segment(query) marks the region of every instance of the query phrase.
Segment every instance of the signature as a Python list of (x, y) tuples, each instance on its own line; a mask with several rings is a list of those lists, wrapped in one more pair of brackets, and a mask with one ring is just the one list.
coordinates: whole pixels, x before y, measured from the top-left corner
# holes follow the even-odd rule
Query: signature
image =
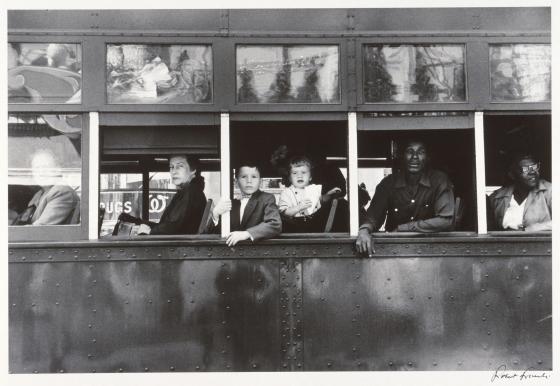
[(508, 371), (505, 364), (501, 364), (493, 373), (491, 378), (491, 382), (498, 380), (516, 380), (523, 381), (531, 379), (547, 379), (551, 376), (544, 371), (536, 372), (536, 368), (530, 367), (525, 370), (521, 371), (514, 371), (510, 370)]

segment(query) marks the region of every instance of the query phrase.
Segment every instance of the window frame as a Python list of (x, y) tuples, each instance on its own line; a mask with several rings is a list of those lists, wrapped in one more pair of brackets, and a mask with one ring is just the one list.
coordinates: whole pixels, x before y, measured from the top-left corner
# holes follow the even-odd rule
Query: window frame
[[(56, 225), (32, 226), (8, 226), (8, 238), (10, 242), (31, 241), (67, 241), (88, 239), (88, 232), (90, 225), (90, 147), (90, 122), (88, 114), (82, 113), (81, 159), (81, 186), (80, 209), (80, 224)], [(31, 112), (26, 111), (19, 113), (26, 114), (32, 114)], [(57, 111), (60, 114), (70, 113), (68, 112)], [(16, 113), (14, 110), (9, 113)], [(43, 112), (37, 112), (39, 115)], [(74, 114), (77, 112), (70, 112)]]

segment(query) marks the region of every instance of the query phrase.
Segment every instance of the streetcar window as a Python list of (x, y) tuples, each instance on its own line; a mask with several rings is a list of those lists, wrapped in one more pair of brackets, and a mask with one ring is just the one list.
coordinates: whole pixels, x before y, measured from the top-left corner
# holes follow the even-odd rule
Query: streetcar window
[[(550, 195), (547, 184), (551, 181), (552, 174), (551, 167), (551, 115), (485, 115), (484, 122), (485, 161), (488, 226), (488, 231), (539, 230), (551, 230), (545, 223), (551, 218), (551, 202), (547, 199)], [(504, 223), (507, 207), (523, 206), (523, 217), (519, 216), (515, 224), (508, 220), (509, 213)], [(539, 194), (525, 201), (523, 196), (518, 196), (513, 193), (515, 186), (527, 187), (529, 191), (540, 190)], [(533, 224), (540, 224), (537, 229)], [(526, 169), (523, 174), (522, 166)]]
[[(195, 159), (204, 183), (203, 193), (206, 199), (216, 201), (220, 196), (220, 160), (217, 146), (218, 140), (218, 127), (213, 125), (189, 126), (101, 126), (102, 142), (100, 185), (100, 216), (101, 220), (100, 237), (113, 235), (124, 236), (134, 236), (142, 231), (140, 224), (150, 224), (151, 227), (160, 222), (165, 211), (178, 191), (177, 181), (172, 180), (170, 170), (170, 162), (173, 157), (191, 156)], [(201, 219), (197, 219), (195, 228), (183, 231), (175, 230), (162, 234), (194, 234), (199, 227)], [(197, 201), (199, 210), (205, 204)]]
[(9, 225), (19, 226), (24, 225), (71, 225), (80, 223), (80, 208), (82, 168), (81, 148), (82, 130), (82, 115), (26, 114), (10, 114), (8, 120), (8, 201)]
[[(313, 207), (307, 212), (291, 216), (280, 207), (283, 224), (283, 234), (298, 233), (323, 233), (327, 231), (334, 233), (345, 233), (349, 231), (349, 213), (347, 189), (347, 121), (293, 121), (271, 122), (243, 122), (233, 121), (231, 125), (231, 159), (232, 167), (248, 162), (259, 165), (261, 172), (261, 190), (273, 194), (278, 204), (282, 203), (281, 199), (283, 191), (289, 188), (292, 183), (290, 176), (290, 161), (298, 158), (297, 164), (311, 165), (310, 176), (304, 195), (313, 202)], [(325, 202), (316, 205), (319, 196), (335, 188), (340, 190)], [(338, 201), (332, 213), (332, 227), (326, 227), (334, 198)], [(303, 219), (294, 219), (294, 217), (305, 217), (313, 223), (299, 224)], [(240, 194), (238, 189), (234, 185), (233, 192), (234, 197)]]
[(237, 103), (308, 103), (337, 104), (341, 102), (339, 79), (339, 45), (238, 45), (236, 51), (237, 89)]
[(491, 44), (490, 49), (490, 67), (491, 101), (496, 102), (542, 102), (551, 100), (551, 46), (546, 44)]
[(80, 44), (62, 43), (22, 43), (10, 42), (8, 46), (8, 103), (61, 103), (77, 104), (81, 103), (81, 93), (82, 81), (81, 77), (82, 57)]
[[(363, 214), (373, 202), (374, 195), (379, 184), (384, 178), (403, 169), (403, 155), (407, 144), (412, 140), (419, 142), (423, 145), (423, 149), (414, 151), (426, 154), (426, 165), (423, 170), (438, 170), (446, 175), (453, 186), (454, 200), (453, 204), (459, 203), (458, 209), (453, 215), (454, 226), (445, 230), (466, 231), (474, 231), (476, 227), (475, 170), (474, 159), (474, 137), (472, 129), (455, 129), (451, 130), (402, 130), (396, 131), (388, 130), (358, 131), (358, 157), (359, 209)], [(403, 209), (395, 206), (389, 209), (396, 212)], [(379, 223), (379, 231), (386, 231), (385, 226)], [(412, 203), (417, 204), (413, 196)]]
[(213, 97), (213, 76), (212, 47), (208, 45), (166, 45), (144, 44), (107, 44), (106, 77), (107, 100), (109, 104), (135, 103), (152, 104), (195, 104), (212, 103)]
[(431, 102), (465, 102), (467, 98), (465, 82), (465, 46), (461, 44), (415, 45), (386, 45), (377, 44), (364, 46), (363, 68), (364, 80), (364, 102), (369, 103), (408, 103)]

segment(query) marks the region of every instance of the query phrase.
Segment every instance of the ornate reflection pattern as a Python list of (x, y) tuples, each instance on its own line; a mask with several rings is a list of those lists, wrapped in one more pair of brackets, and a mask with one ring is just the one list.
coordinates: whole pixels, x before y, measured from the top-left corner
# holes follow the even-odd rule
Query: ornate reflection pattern
[(43, 43), (13, 43), (8, 43), (8, 103), (68, 103), (77, 104), (81, 103), (81, 44)]
[(236, 64), (237, 72), (237, 102), (242, 103), (311, 103), (330, 104), (341, 103), (339, 84), (339, 50), (337, 45), (304, 46), (270, 45), (238, 45), (237, 50)]
[(191, 104), (212, 103), (212, 50), (210, 45), (162, 45), (128, 44), (107, 44), (106, 73), (107, 100), (110, 104), (133, 103), (160, 104)]
[(490, 46), (490, 67), (491, 93), (492, 101), (501, 102), (505, 101), (528, 102), (534, 102), (551, 101), (551, 56), (550, 45), (540, 44), (501, 44)]
[(407, 103), (430, 102), (466, 102), (465, 75), (465, 54), (463, 45), (367, 45), (364, 52), (364, 98), (366, 103)]

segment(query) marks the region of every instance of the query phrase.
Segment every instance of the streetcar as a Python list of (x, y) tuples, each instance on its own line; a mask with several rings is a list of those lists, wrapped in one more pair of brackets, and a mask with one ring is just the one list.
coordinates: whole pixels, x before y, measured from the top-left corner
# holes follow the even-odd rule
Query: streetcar
[[(494, 370), (502, 365), (513, 370), (552, 370), (552, 232), (497, 231), (488, 226), (487, 196), (505, 183), (510, 153), (522, 148), (539, 157), (541, 178), (551, 182), (551, 20), (550, 7), (512, 8), (111, 10), (8, 10), (8, 144), (9, 372), (16, 373), (291, 371)], [(279, 146), (310, 153), (345, 176), (346, 224), (343, 232), (327, 227), (321, 233), (285, 233), (274, 239), (228, 247), (224, 240), (231, 228), (224, 220), (219, 234), (173, 235), (140, 235), (135, 227), (118, 227), (121, 213), (157, 223), (174, 193), (167, 162), (175, 154), (198, 156), (208, 202), (240, 195), (234, 184), (234, 167), (248, 155), (261, 166), (262, 190), (278, 197), (285, 182), (269, 160)], [(375, 256), (370, 258), (355, 251), (363, 194), (372, 198), (380, 181), (394, 170), (400, 143), (409, 137), (421, 137), (430, 147), (432, 164), (448, 174), (457, 197), (453, 231), (430, 233), (374, 232)], [(61, 225), (18, 223), (23, 210), (41, 187), (36, 174), (39, 167), (49, 168), (44, 185), (65, 184), (74, 200), (71, 213)], [(34, 161), (33, 155), (40, 150), (57, 162)]]

